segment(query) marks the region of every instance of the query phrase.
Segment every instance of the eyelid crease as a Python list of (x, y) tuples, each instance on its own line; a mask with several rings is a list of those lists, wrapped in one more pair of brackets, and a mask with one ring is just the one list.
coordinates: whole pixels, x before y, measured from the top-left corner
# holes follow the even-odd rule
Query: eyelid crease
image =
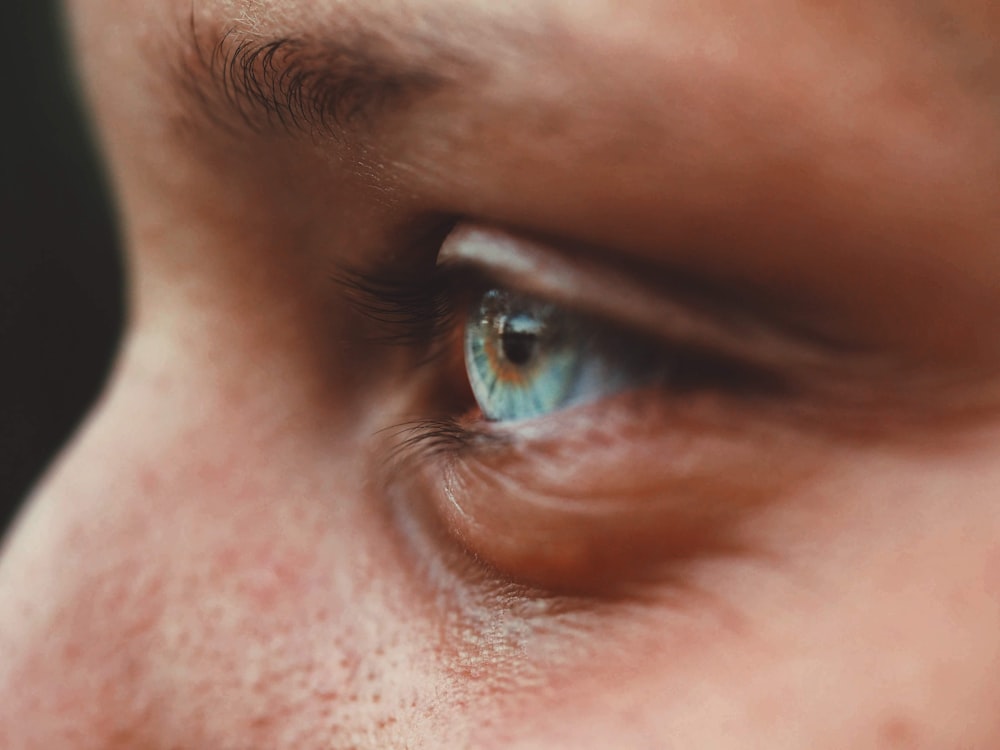
[(783, 330), (779, 324), (769, 322), (729, 300), (714, 306), (710, 299), (698, 303), (664, 291), (610, 263), (602, 263), (583, 256), (569, 258), (541, 242), (515, 236), (494, 227), (460, 224), (446, 237), (438, 257), (439, 264), (466, 266), (499, 283), (581, 312), (631, 327), (677, 346), (689, 346), (719, 352), (757, 368), (779, 370), (786, 373), (815, 373), (831, 369), (831, 358), (838, 355), (837, 370), (842, 373), (846, 354), (861, 371), (870, 372), (882, 363), (873, 355), (844, 348), (805, 333)]

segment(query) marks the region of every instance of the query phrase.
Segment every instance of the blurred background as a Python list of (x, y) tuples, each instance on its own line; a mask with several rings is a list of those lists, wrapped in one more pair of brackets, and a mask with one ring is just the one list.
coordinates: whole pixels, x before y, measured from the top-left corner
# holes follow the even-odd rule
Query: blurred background
[(69, 53), (64, 43), (59, 4), (50, 0), (5, 0), (8, 33), (2, 46), (4, 85), (2, 126), (2, 210), (5, 214), (0, 249), (0, 532), (9, 522), (25, 494), (75, 428), (103, 385), (120, 331), (122, 311), (121, 273), (116, 236), (105, 187), (83, 118)]

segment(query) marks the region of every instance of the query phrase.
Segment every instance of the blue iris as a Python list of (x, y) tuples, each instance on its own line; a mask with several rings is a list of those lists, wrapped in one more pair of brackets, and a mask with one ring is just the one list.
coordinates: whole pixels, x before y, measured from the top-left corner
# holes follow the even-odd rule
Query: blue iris
[(502, 289), (494, 289), (485, 293), (471, 312), (465, 331), (465, 360), (473, 393), (485, 417), (495, 421), (526, 420), (607, 396), (634, 384), (644, 374), (636, 366), (634, 357), (596, 324), (561, 309), (555, 305)]

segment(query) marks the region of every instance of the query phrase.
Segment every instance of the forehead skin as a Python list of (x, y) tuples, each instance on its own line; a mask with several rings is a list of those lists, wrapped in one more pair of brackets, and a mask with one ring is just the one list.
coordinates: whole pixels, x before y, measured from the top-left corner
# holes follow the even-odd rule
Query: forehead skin
[[(652, 601), (565, 604), (474, 586), (437, 590), (387, 529), (357, 447), (382, 419), (359, 395), (361, 353), (317, 343), (346, 340), (349, 327), (319, 281), (328, 260), (383, 250), (398, 228), (396, 214), (430, 207), (608, 247), (646, 261), (727, 269), (733, 276), (817, 294), (848, 288), (856, 317), (926, 350), (981, 354), (983, 331), (995, 331), (1000, 225), (997, 54), (1000, 14), (995, 3), (620, 2), (435, 3), (72, 0), (68, 5), (84, 80), (119, 198), (132, 278), (130, 331), (111, 388), (80, 437), (39, 489), (0, 564), (0, 747), (93, 748), (679, 747), (736, 748), (994, 747), (999, 743), (1000, 567), (996, 430), (921, 451), (828, 449), (835, 479), (797, 488), (788, 511), (761, 533), (788, 542), (780, 559), (710, 563)], [(234, 30), (251, 38), (367, 36), (391, 57), (447, 62), (448, 87), (346, 140), (232, 131), (223, 102), (194, 101), (177, 76), (191, 73), (192, 48)]]

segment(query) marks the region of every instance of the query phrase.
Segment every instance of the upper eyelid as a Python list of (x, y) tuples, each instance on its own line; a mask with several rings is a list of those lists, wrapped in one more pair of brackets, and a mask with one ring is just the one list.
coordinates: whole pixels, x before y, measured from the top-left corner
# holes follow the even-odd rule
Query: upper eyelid
[(665, 352), (687, 351), (724, 361), (767, 382), (777, 379), (790, 389), (854, 401), (857, 387), (875, 378), (896, 377), (898, 366), (863, 349), (850, 349), (781, 326), (729, 299), (692, 299), (681, 291), (662, 288), (615, 264), (583, 255), (571, 256), (546, 243), (530, 240), (489, 226), (450, 221), (436, 238), (437, 266), (429, 255), (424, 263), (401, 265), (387, 258), (371, 261), (362, 269), (340, 269), (332, 275), (350, 305), (377, 325), (373, 341), (416, 348), (426, 362), (446, 353), (459, 316), (472, 295), (491, 286), (503, 286), (556, 304), (608, 327), (661, 346)]
[[(829, 370), (832, 356), (848, 352), (827, 340), (788, 330), (736, 305), (695, 304), (679, 295), (659, 290), (617, 266), (582, 257), (569, 258), (543, 243), (512, 236), (503, 230), (473, 225), (459, 225), (445, 240), (439, 255), (439, 263), (467, 266), (496, 282), (605, 320), (632, 327), (656, 339), (679, 345), (720, 352), (753, 366), (790, 373)], [(852, 351), (850, 356), (865, 369), (878, 364), (875, 357)]]

